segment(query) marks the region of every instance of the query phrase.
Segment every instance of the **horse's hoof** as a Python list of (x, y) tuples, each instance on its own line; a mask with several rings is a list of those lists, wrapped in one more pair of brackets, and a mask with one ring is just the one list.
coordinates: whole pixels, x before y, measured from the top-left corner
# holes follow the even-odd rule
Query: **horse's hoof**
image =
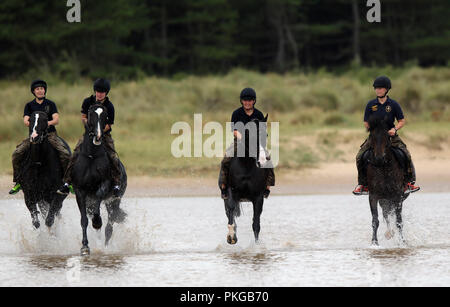
[(32, 215), (32, 224), (36, 230), (37, 229), (40, 227), (40, 223), (38, 215), (38, 213), (36, 213)]
[(34, 228), (36, 229), (40, 228), (40, 222), (38, 221), (33, 221), (33, 223), (32, 223)]
[(90, 250), (88, 246), (83, 246), (81, 249), (81, 256), (85, 256), (90, 255)]
[(45, 222), (46, 226), (50, 228), (54, 223), (54, 216), (52, 215), (48, 215)]
[(372, 246), (379, 246), (379, 245), (377, 240), (372, 240)]
[(102, 220), (100, 216), (101, 215), (94, 215), (94, 216), (92, 220), (92, 224), (93, 228), (99, 230), (97, 229), (101, 229), (102, 225)]
[(227, 243), (232, 245), (236, 244), (238, 240), (237, 241), (237, 237), (235, 235), (233, 236), (228, 235), (227, 238)]

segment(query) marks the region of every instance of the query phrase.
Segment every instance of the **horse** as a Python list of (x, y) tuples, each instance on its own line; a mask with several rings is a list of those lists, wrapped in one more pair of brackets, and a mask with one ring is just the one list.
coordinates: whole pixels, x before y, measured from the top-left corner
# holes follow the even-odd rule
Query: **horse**
[[(24, 194), (25, 203), (31, 215), (33, 225), (37, 230), (40, 226), (39, 213), (44, 217), (46, 226), (50, 228), (53, 225), (55, 217), (59, 215), (66, 195), (60, 195), (56, 192), (58, 188), (62, 183), (64, 171), (59, 158), (57, 150), (52, 147), (47, 138), (48, 118), (47, 113), (38, 111), (31, 114), (30, 118), (29, 133), (30, 147), (24, 154), (21, 167), (19, 171), (18, 182), (21, 186)], [(69, 152), (70, 154), (70, 147), (64, 142)], [(38, 205), (40, 211), (37, 210)]]
[(394, 232), (391, 228), (389, 218), (395, 211), (396, 220), (396, 224), (401, 241), (405, 242), (403, 235), (402, 208), (403, 202), (408, 196), (404, 194), (404, 171), (400, 162), (397, 157), (391, 144), (391, 140), (388, 131), (388, 126), (386, 120), (374, 115), (369, 118), (369, 140), (371, 148), (367, 154), (367, 175), (369, 195), (369, 200), (372, 217), (372, 226), (373, 230), (372, 245), (378, 245), (377, 231), (379, 225), (377, 205), (379, 201), (383, 216), (387, 224), (388, 230), (385, 235), (387, 239), (392, 238)]
[(120, 162), (121, 174), (121, 181), (119, 197), (114, 197), (113, 192), (113, 185), (111, 177), (110, 162), (103, 140), (107, 117), (107, 110), (102, 104), (95, 104), (90, 107), (88, 113), (88, 119), (85, 125), (85, 131), (82, 142), (80, 146), (80, 151), (73, 166), (72, 175), (73, 187), (76, 195), (76, 199), (81, 216), (82, 236), (83, 234), (82, 242), (81, 255), (90, 255), (87, 236), (88, 214), (92, 221), (92, 225), (94, 229), (100, 230), (102, 226), (102, 220), (100, 214), (100, 206), (103, 200), (106, 207), (108, 215), (108, 220), (105, 230), (105, 246), (107, 246), (112, 235), (114, 223), (121, 223), (125, 220), (126, 214), (120, 207), (121, 199), (125, 192), (127, 185), (127, 176), (124, 165)]
[[(260, 167), (259, 163), (260, 153), (260, 144), (265, 148), (267, 134), (266, 131), (266, 125), (268, 116), (267, 114), (263, 121), (255, 119), (248, 123), (255, 125), (256, 135), (251, 133), (246, 129), (244, 135), (244, 140), (238, 141), (235, 137), (234, 155), (230, 162), (229, 174), (227, 180), (228, 193), (229, 197), (224, 200), (225, 210), (228, 221), (228, 225), (227, 244), (237, 244), (237, 227), (235, 218), (241, 216), (240, 203), (246, 201), (252, 202), (253, 206), (253, 222), (252, 226), (256, 243), (258, 242), (260, 229), (260, 217), (262, 213), (264, 200), (263, 194), (265, 190), (268, 169)], [(256, 138), (256, 147), (253, 145)]]

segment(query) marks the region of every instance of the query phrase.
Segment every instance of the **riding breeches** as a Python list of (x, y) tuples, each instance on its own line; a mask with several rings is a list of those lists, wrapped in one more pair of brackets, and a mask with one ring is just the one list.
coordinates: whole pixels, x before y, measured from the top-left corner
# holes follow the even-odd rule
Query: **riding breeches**
[[(415, 183), (416, 177), (415, 168), (412, 161), (411, 155), (405, 143), (401, 139), (398, 135), (394, 135), (396, 136), (391, 137), (391, 145), (400, 149), (404, 152), (407, 158), (407, 169), (405, 173), (405, 183)], [(356, 163), (358, 171), (358, 184), (362, 185), (367, 186), (367, 180), (365, 171), (364, 166), (364, 162), (362, 158), (365, 152), (370, 149), (370, 143), (368, 137), (361, 146), (359, 151), (356, 157)]]
[[(236, 146), (234, 144), (236, 143), (232, 143), (227, 149), (225, 153), (224, 157), (221, 162), (221, 168), (220, 170), (218, 183), (220, 188), (223, 185), (227, 186), (227, 180), (229, 172), (230, 165), (234, 152)], [(266, 162), (268, 167), (265, 167), (269, 170), (268, 171), (266, 182), (266, 186), (274, 186), (275, 184), (275, 176), (274, 172), (273, 167), (270, 167), (272, 164), (269, 154), (265, 149), (267, 158), (268, 161)]]
[[(50, 132), (47, 137), (48, 141), (53, 148), (57, 151), (63, 171), (65, 171), (69, 163), (70, 159), (70, 152), (66, 147), (64, 142), (58, 137), (56, 132)], [(31, 143), (29, 138), (24, 139), (16, 148), (12, 155), (13, 177), (13, 181), (17, 182), (19, 176), (18, 171), (20, 167), (20, 163), (22, 162), (23, 156), (26, 151), (29, 147)]]
[[(114, 185), (119, 185), (120, 183), (121, 172), (120, 167), (120, 163), (118, 155), (115, 150), (114, 142), (109, 132), (108, 134), (104, 134), (103, 139), (105, 143), (105, 149), (112, 166), (111, 170), (111, 174)], [(78, 157), (79, 153), (80, 153), (81, 145), (83, 141), (83, 136), (78, 142), (75, 148), (71, 159), (65, 173), (64, 178), (64, 182), (70, 184), (72, 181), (72, 176), (71, 178), (73, 166)]]

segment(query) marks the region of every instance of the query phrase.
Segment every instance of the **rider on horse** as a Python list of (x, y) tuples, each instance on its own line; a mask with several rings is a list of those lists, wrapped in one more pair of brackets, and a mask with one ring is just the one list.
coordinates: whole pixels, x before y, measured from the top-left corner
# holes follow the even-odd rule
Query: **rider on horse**
[[(400, 138), (397, 133), (405, 124), (405, 119), (399, 103), (387, 96), (388, 93), (391, 88), (391, 80), (385, 76), (382, 76), (375, 79), (373, 85), (377, 98), (368, 102), (365, 110), (364, 119), (365, 128), (368, 129), (369, 125), (368, 120), (373, 113), (382, 118), (386, 118), (389, 130), (388, 133), (391, 137), (391, 146), (401, 149), (406, 156), (408, 161), (405, 176), (405, 194), (418, 191), (421, 188), (415, 185), (416, 176), (414, 166), (411, 159), (411, 156), (405, 144)], [(358, 172), (358, 186), (354, 189), (353, 194), (358, 195), (367, 195), (368, 193), (367, 179), (364, 170), (364, 165), (363, 156), (366, 151), (370, 149), (370, 143), (367, 138), (366, 141), (362, 144), (356, 157), (356, 161)], [(393, 124), (397, 118), (397, 125)]]
[[(257, 109), (254, 106), (256, 102), (256, 92), (251, 88), (246, 88), (241, 91), (240, 100), (242, 107), (235, 110), (232, 114), (231, 122), (234, 126), (237, 122), (241, 122), (245, 125), (254, 119), (264, 121), (265, 119), (262, 113)], [(231, 161), (234, 154), (234, 143), (228, 147), (221, 163), (221, 168), (219, 176), (219, 187), (221, 191), (221, 196), (224, 200), (228, 198), (227, 180)], [(266, 183), (266, 189), (264, 192), (264, 197), (267, 198), (270, 193), (270, 186), (275, 186), (275, 177), (273, 168), (268, 168), (269, 171)], [(237, 140), (241, 140), (244, 132), (239, 130), (238, 125), (233, 131), (234, 136)], [(266, 150), (266, 156), (269, 161), (270, 159), (269, 155)]]
[[(47, 89), (47, 83), (43, 80), (34, 80), (31, 84), (31, 92), (36, 98), (25, 105), (23, 119), (24, 124), (28, 127), (30, 126), (29, 119), (33, 112), (40, 111), (45, 112), (49, 120), (48, 123), (47, 138), (52, 147), (57, 150), (63, 170), (65, 170), (70, 160), (70, 153), (64, 142), (58, 137), (55, 127), (59, 122), (59, 114), (56, 105), (53, 101), (46, 99)], [(13, 179), (14, 183), (17, 183), (9, 192), (9, 194), (16, 194), (21, 188), (20, 184), (18, 184), (20, 163), (21, 162), (25, 152), (30, 148), (30, 139), (26, 137), (16, 148), (12, 156), (13, 174)]]
[[(106, 150), (112, 166), (111, 171), (114, 186), (113, 188), (114, 196), (118, 198), (120, 191), (120, 180), (121, 174), (119, 158), (115, 150), (114, 142), (111, 136), (111, 127), (114, 123), (115, 111), (113, 105), (107, 96), (110, 90), (110, 84), (108, 80), (100, 78), (95, 81), (93, 87), (95, 94), (83, 100), (81, 112), (82, 114), (82, 121), (85, 125), (88, 119), (87, 117), (90, 106), (100, 103), (107, 109), (107, 124), (104, 130), (104, 139), (106, 147)], [(63, 181), (66, 183), (57, 191), (60, 194), (68, 194), (70, 190), (72, 170), (74, 164), (79, 154), (83, 138), (81, 138), (75, 148), (72, 157), (65, 173)]]

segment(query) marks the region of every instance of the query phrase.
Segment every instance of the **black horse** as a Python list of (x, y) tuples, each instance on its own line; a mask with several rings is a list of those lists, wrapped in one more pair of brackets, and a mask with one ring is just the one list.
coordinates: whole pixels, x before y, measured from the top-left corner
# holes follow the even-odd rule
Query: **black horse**
[[(22, 188), (26, 205), (31, 214), (33, 227), (40, 228), (39, 213), (45, 218), (45, 223), (48, 228), (53, 225), (55, 216), (59, 215), (64, 200), (66, 196), (60, 195), (56, 192), (58, 188), (62, 183), (64, 171), (58, 156), (58, 152), (52, 147), (47, 138), (48, 118), (46, 113), (42, 112), (35, 112), (31, 114), (29, 130), (30, 146), (25, 153), (19, 173), (18, 182)], [(67, 149), (70, 153), (70, 147), (66, 144)], [(38, 211), (37, 206), (39, 206), (40, 212)]]
[(91, 217), (93, 228), (99, 230), (102, 226), (102, 220), (100, 214), (100, 204), (104, 201), (108, 214), (108, 221), (105, 230), (105, 245), (107, 245), (111, 237), (114, 223), (120, 223), (124, 221), (126, 214), (120, 207), (121, 198), (125, 192), (127, 184), (127, 177), (125, 169), (122, 163), (120, 163), (121, 171), (121, 184), (119, 197), (114, 197), (110, 163), (103, 140), (107, 117), (107, 111), (105, 107), (99, 103), (90, 107), (88, 114), (88, 120), (85, 126), (85, 131), (79, 153), (73, 167), (72, 173), (73, 185), (75, 192), (77, 201), (81, 216), (81, 223), (83, 236), (82, 243), (81, 254), (86, 255), (90, 253), (87, 237), (88, 215)]
[(229, 198), (224, 200), (226, 213), (228, 220), (228, 229), (227, 242), (230, 244), (237, 244), (237, 238), (236, 232), (237, 228), (235, 217), (240, 217), (240, 202), (249, 201), (253, 203), (253, 224), (252, 226), (256, 243), (258, 241), (260, 229), (260, 218), (263, 208), (264, 199), (263, 194), (266, 187), (266, 181), (268, 174), (268, 169), (259, 166), (260, 150), (261, 146), (265, 149), (267, 133), (266, 128), (268, 114), (263, 121), (253, 120), (255, 130), (252, 134), (246, 128), (242, 142), (235, 139), (234, 155), (230, 162), (229, 172), (227, 185)]
[(394, 232), (390, 227), (389, 217), (395, 213), (396, 219), (396, 225), (400, 235), (400, 239), (404, 242), (402, 231), (403, 226), (402, 219), (402, 209), (403, 201), (409, 196), (404, 194), (404, 171), (396, 150), (392, 147), (387, 125), (386, 121), (378, 116), (372, 116), (369, 120), (369, 129), (370, 133), (369, 140), (372, 148), (367, 152), (367, 174), (369, 194), (369, 199), (372, 216), (372, 225), (373, 231), (372, 244), (378, 245), (377, 230), (379, 225), (377, 205), (379, 201), (388, 229), (385, 235), (387, 239), (391, 238)]

